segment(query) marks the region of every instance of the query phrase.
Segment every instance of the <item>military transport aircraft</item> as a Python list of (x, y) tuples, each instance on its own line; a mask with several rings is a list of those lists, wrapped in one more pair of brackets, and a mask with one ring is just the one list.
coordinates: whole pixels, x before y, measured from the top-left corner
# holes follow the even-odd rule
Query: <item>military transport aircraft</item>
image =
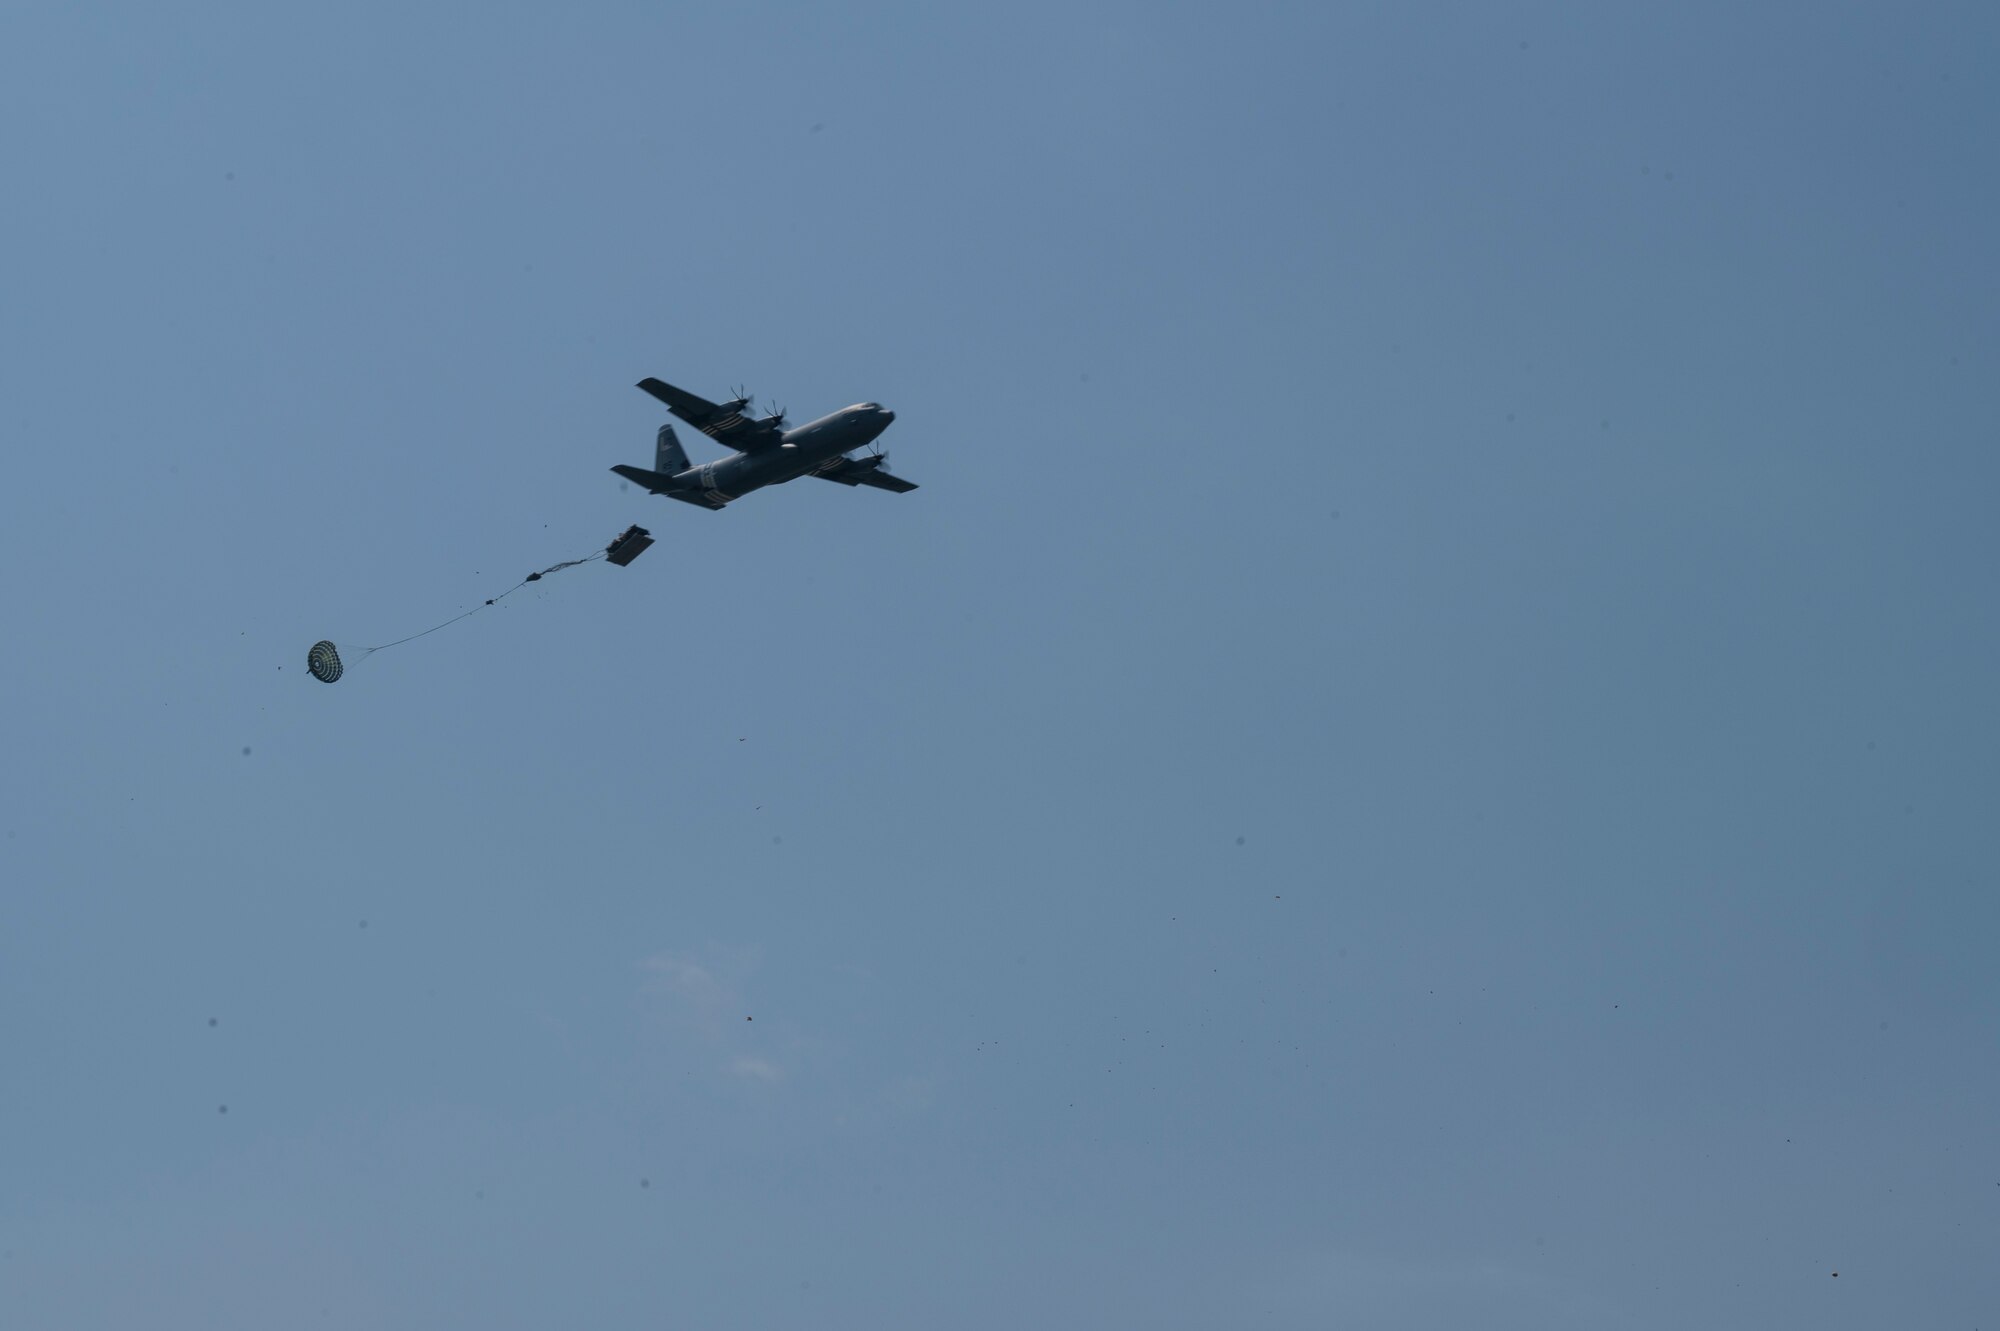
[(663, 402), (672, 414), (736, 452), (727, 458), (692, 466), (670, 423), (661, 426), (657, 437), (655, 470), (620, 464), (610, 470), (656, 493), (715, 510), (756, 489), (809, 475), (851, 486), (866, 485), (902, 494), (919, 487), (885, 471), (886, 454), (878, 450), (863, 458), (845, 456), (852, 450), (871, 444), (895, 419), (895, 414), (872, 402), (855, 405), (789, 430), (782, 407), (757, 420), (743, 414), (752, 402), (740, 389), (732, 400), (716, 404), (649, 377), (636, 386)]

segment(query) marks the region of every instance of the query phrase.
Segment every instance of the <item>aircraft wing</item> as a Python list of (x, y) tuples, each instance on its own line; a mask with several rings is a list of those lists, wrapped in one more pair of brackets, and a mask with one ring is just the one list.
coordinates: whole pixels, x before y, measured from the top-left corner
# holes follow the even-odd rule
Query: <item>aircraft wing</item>
[(649, 376), (636, 385), (666, 405), (670, 412), (703, 433), (730, 447), (743, 451), (754, 451), (779, 445), (782, 433), (775, 425), (743, 416), (738, 410), (711, 402)]
[(895, 476), (883, 469), (879, 458), (854, 459), (843, 456), (831, 460), (815, 469), (813, 475), (850, 486), (869, 486), (897, 493), (906, 493), (920, 487), (916, 484)]

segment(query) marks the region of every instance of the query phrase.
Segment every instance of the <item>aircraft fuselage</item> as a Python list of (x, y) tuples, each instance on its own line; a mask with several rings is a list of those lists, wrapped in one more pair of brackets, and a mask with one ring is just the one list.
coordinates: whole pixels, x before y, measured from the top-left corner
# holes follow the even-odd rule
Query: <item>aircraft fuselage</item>
[(828, 461), (872, 442), (894, 421), (894, 413), (872, 403), (851, 406), (783, 433), (780, 447), (740, 453), (692, 467), (674, 477), (675, 481), (724, 501), (732, 500), (757, 489), (803, 476)]
[(733, 453), (716, 461), (694, 465), (670, 425), (662, 425), (657, 432), (653, 467), (617, 464), (609, 470), (651, 492), (712, 510), (719, 510), (749, 492), (807, 475), (851, 488), (866, 487), (903, 495), (920, 487), (889, 472), (879, 451), (864, 458), (848, 455), (872, 442), (895, 420), (895, 414), (872, 402), (859, 403), (787, 431), (781, 411), (754, 420), (742, 413), (751, 400), (741, 390), (728, 402), (713, 402), (649, 376), (636, 385), (681, 419)]

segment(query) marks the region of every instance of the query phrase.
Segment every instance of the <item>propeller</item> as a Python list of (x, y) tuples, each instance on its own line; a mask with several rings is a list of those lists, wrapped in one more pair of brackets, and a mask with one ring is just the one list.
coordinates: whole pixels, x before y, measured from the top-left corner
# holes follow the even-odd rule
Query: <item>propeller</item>
[(746, 387), (739, 385), (731, 390), (734, 395), (733, 400), (723, 405), (729, 410), (740, 412), (751, 404), (753, 400)]
[(786, 423), (786, 414), (784, 408), (774, 403), (767, 420), (781, 427)]

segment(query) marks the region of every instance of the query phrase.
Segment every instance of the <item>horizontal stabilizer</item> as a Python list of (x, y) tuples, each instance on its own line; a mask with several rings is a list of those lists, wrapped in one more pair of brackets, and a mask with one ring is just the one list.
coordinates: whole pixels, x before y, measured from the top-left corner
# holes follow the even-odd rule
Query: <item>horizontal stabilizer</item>
[(610, 468), (614, 473), (640, 485), (655, 494), (660, 494), (712, 510), (721, 510), (729, 501), (712, 491), (679, 482), (674, 477), (625, 464), (619, 464)]
[(673, 477), (667, 474), (620, 463), (610, 468), (614, 473), (644, 487), (654, 493), (670, 493), (678, 487)]

